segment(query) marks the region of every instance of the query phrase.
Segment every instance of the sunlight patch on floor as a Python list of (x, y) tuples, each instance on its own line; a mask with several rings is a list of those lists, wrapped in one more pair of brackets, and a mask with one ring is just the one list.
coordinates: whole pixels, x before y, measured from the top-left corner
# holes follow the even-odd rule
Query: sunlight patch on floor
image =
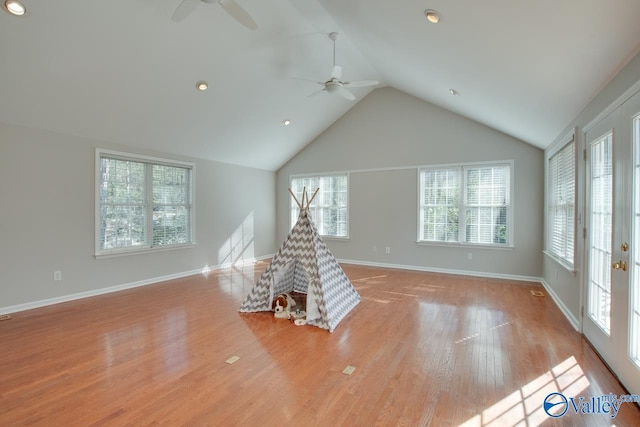
[(488, 408), (461, 424), (460, 427), (473, 427), (525, 425), (529, 427), (538, 427), (550, 419), (543, 409), (543, 402), (548, 393), (559, 392), (569, 396), (576, 396), (587, 388), (590, 384), (575, 358), (571, 356), (556, 366)]
[(244, 299), (255, 283), (253, 266), (246, 269), (233, 267), (234, 268), (223, 269), (217, 271), (218, 283), (218, 288), (224, 293), (240, 301)]
[(209, 265), (205, 265), (201, 271), (201, 274), (206, 278), (208, 278), (211, 272), (211, 267), (210, 269)]

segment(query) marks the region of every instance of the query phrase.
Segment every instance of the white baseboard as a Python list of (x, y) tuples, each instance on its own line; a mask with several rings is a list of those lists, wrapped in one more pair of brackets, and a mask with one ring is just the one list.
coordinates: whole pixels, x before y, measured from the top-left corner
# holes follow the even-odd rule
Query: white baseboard
[(555, 303), (567, 319), (577, 332), (582, 333), (580, 329), (580, 324), (578, 320), (565, 305), (552, 288), (544, 279), (541, 279), (541, 283), (547, 292), (552, 298)]
[(373, 262), (356, 260), (338, 259), (338, 263), (352, 264), (366, 266), (389, 268), (407, 270), (420, 271), (438, 273), (459, 275), (479, 277), (487, 278), (504, 279), (528, 282), (541, 283), (543, 279), (541, 277), (514, 275), (473, 271), (447, 269), (409, 265), (394, 264)]
[(233, 263), (229, 263), (213, 266), (208, 266), (202, 269), (198, 269), (161, 276), (104, 288), (61, 296), (57, 297), (4, 307), (0, 307), (0, 314), (8, 314), (42, 307), (65, 302), (106, 294), (148, 285), (198, 274), (202, 274), (208, 271), (213, 271), (231, 267), (247, 265), (266, 259), (272, 258), (273, 254), (248, 259)]

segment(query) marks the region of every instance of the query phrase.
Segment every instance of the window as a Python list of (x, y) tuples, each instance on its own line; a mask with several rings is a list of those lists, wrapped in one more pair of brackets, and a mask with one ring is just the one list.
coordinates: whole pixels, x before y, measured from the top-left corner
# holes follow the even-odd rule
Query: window
[[(302, 203), (303, 188), (307, 190), (309, 197), (312, 197), (314, 192), (319, 189), (311, 204), (309, 211), (320, 235), (335, 237), (348, 237), (348, 178), (347, 174), (326, 176), (308, 176), (291, 178), (291, 190)], [(299, 214), (299, 209), (296, 203), (291, 198), (291, 227), (296, 224)]]
[(632, 361), (640, 368), (640, 116), (634, 118), (633, 123), (633, 172), (634, 176), (633, 191), (634, 196), (632, 216), (633, 220), (632, 227), (634, 240), (632, 240), (631, 263), (631, 280), (630, 331), (629, 355)]
[(421, 169), (419, 174), (420, 204), (418, 241), (423, 242), (445, 242), (499, 246), (511, 246), (511, 173), (512, 167), (510, 163), (503, 164), (461, 165)]
[(548, 174), (547, 225), (547, 252), (564, 264), (573, 269), (574, 263), (575, 219), (575, 143), (573, 139), (548, 158)]
[(193, 206), (192, 199), (193, 177), (193, 165), (185, 163), (107, 151), (98, 150), (96, 170), (96, 255), (105, 255), (143, 250), (169, 248), (193, 244)]
[(589, 223), (590, 227), (589, 252), (588, 301), (587, 306), (589, 315), (596, 324), (600, 326), (608, 336), (611, 332), (611, 301), (612, 295), (611, 282), (612, 246), (613, 214), (613, 133), (609, 133), (591, 144), (590, 179), (590, 198), (591, 202)]

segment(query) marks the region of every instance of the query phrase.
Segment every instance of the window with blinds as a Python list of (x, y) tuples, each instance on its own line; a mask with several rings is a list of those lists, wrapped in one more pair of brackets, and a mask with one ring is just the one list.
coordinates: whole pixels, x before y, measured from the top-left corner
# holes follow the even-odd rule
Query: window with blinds
[[(348, 174), (343, 174), (326, 176), (303, 176), (291, 178), (291, 189), (298, 199), (302, 202), (303, 189), (307, 191), (310, 198), (318, 188), (318, 192), (311, 204), (309, 210), (310, 215), (320, 235), (334, 237), (348, 237)], [(290, 204), (291, 213), (289, 226), (293, 227), (297, 221), (299, 214), (299, 208), (291, 197)]]
[(96, 158), (97, 163), (96, 194), (96, 255), (103, 255), (188, 245), (193, 243), (193, 203), (192, 199), (193, 177), (193, 165), (185, 163), (108, 151), (98, 150)]
[(418, 241), (423, 242), (447, 242), (496, 246), (511, 246), (511, 226), (512, 207), (511, 200), (511, 181), (512, 165), (507, 164), (458, 165), (441, 168), (422, 168), (419, 174), (420, 204)]
[(548, 161), (548, 171), (547, 226), (547, 252), (572, 269), (574, 265), (575, 223), (575, 143), (573, 139), (550, 157)]

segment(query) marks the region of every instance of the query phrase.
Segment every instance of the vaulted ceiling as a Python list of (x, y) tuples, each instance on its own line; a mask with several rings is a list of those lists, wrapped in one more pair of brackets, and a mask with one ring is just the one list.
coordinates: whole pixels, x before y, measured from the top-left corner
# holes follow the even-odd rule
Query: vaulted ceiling
[[(373, 79), (455, 112), (544, 149), (640, 48), (640, 0), (534, 0), (526, 1), (498, 0), (236, 0), (259, 25), (253, 32), (238, 23), (217, 3), (200, 3), (194, 12), (178, 23), (170, 19), (181, 0), (38, 1), (23, 0), (28, 12), (22, 18), (0, 12), (0, 121), (132, 146), (271, 170), (276, 170), (365, 96), (372, 88), (352, 88), (355, 102), (331, 93), (308, 97), (322, 86), (292, 76), (325, 82), (332, 70), (332, 43), (327, 34), (338, 31), (336, 62), (343, 67), (343, 80)], [(437, 9), (442, 20), (436, 25), (425, 20), (424, 9)], [(194, 86), (201, 80), (208, 81), (209, 89), (200, 93)]]

